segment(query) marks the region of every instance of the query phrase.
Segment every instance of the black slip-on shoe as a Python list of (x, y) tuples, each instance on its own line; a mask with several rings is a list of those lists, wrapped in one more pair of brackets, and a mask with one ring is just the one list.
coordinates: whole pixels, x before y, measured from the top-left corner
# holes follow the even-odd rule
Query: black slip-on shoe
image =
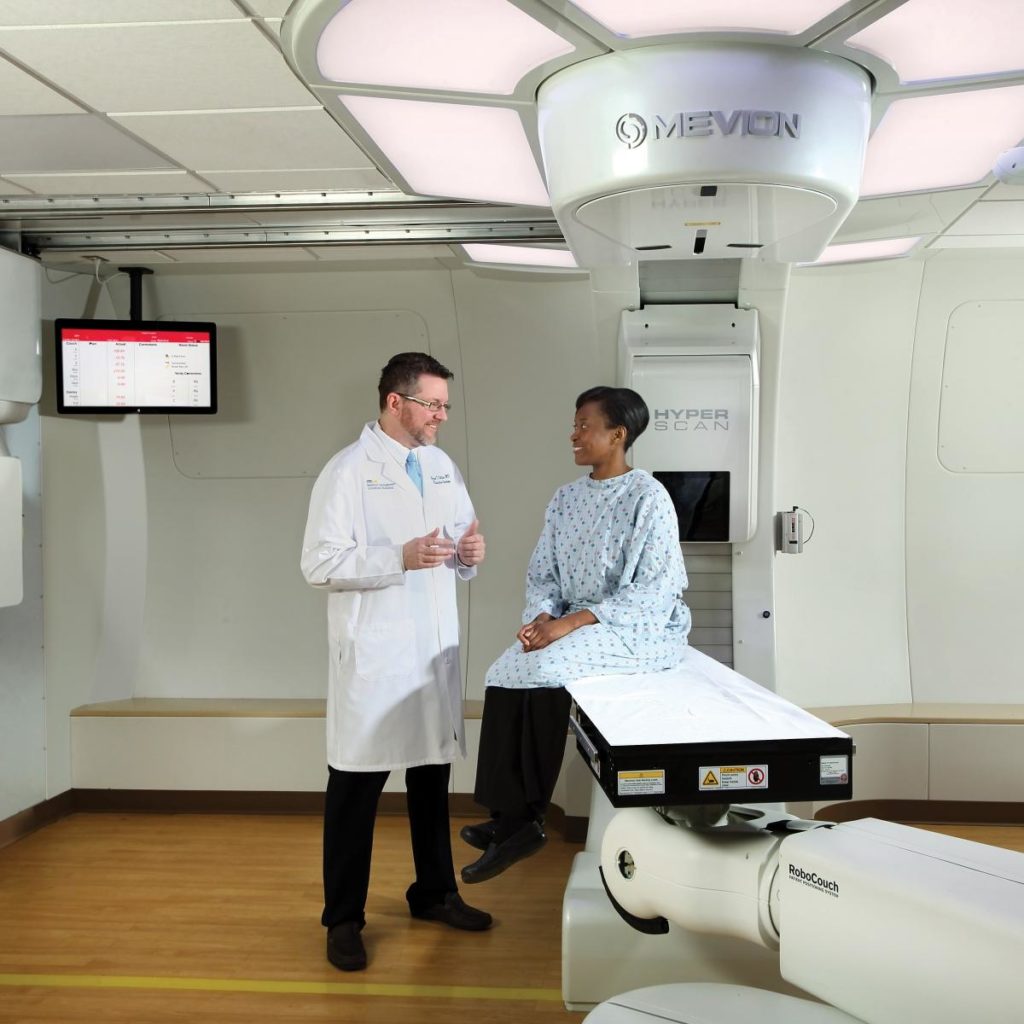
[(487, 912), (471, 907), (464, 902), (458, 892), (451, 892), (445, 895), (443, 902), (421, 910), (409, 910), (413, 917), (420, 919), (438, 921), (457, 929), (469, 931), (483, 931), (492, 925), (492, 916)]
[(462, 840), (472, 847), (484, 852), (493, 841), (497, 825), (495, 819), (476, 824), (463, 826), (460, 830), (459, 835)]
[(539, 851), (547, 841), (546, 834), (537, 822), (528, 822), (502, 843), (491, 843), (480, 859), (461, 869), (461, 876), (464, 883), (470, 884), (486, 881), (500, 874), (513, 864)]
[(331, 964), (343, 971), (355, 971), (365, 969), (367, 965), (367, 954), (360, 935), (361, 927), (358, 922), (350, 921), (340, 923), (330, 928), (327, 934), (327, 958)]

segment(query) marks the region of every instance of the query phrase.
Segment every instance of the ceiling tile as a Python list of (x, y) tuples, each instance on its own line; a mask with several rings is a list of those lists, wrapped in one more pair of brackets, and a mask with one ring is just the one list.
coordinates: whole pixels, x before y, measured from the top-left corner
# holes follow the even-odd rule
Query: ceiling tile
[(264, 18), (283, 18), (293, 0), (243, 0), (245, 6), (258, 16)]
[(126, 265), (146, 266), (152, 263), (166, 264), (174, 262), (169, 255), (153, 250), (127, 250), (119, 251), (103, 249), (95, 252), (66, 252), (58, 250), (44, 251), (41, 257), (44, 266), (85, 265), (88, 269), (83, 268), (84, 273), (95, 273), (96, 261), (100, 264), (99, 275), (104, 282), (117, 274), (117, 267)]
[(937, 249), (957, 249), (1000, 248), (1007, 249), (1024, 248), (1024, 234), (993, 234), (991, 235), (977, 235), (955, 236), (946, 235), (936, 239), (932, 242), (930, 248)]
[(233, 19), (242, 20), (244, 16), (232, 0), (100, 0), (29, 0), (0, 0), (0, 26), (45, 26), (153, 22), (174, 22), (192, 20)]
[(372, 166), (368, 158), (321, 108), (307, 109), (172, 114), (124, 115), (113, 118), (130, 131), (190, 169), (205, 176), (207, 172), (249, 170), (367, 168)]
[(355, 262), (433, 261), (439, 259), (453, 259), (455, 255), (449, 246), (436, 244), (410, 245), (401, 244), (389, 245), (376, 245), (359, 244), (336, 246), (306, 246), (321, 261)]
[(914, 234), (923, 235), (940, 231), (986, 192), (983, 188), (960, 189), (939, 193), (921, 193), (864, 199), (858, 202), (837, 233), (834, 242), (856, 241), (884, 237), (894, 237)]
[(169, 167), (165, 160), (99, 117), (86, 114), (73, 115), (27, 116), (0, 117), (0, 174), (93, 171), (137, 170)]
[(1024, 185), (1015, 185), (1006, 183), (996, 182), (983, 194), (982, 201), (998, 201), (1005, 200), (1024, 199)]
[(380, 172), (372, 168), (327, 168), (318, 170), (300, 170), (288, 169), (264, 171), (218, 171), (204, 172), (204, 176), (221, 191), (230, 192), (323, 191), (398, 191), (394, 185)]
[(38, 195), (57, 196), (100, 195), (162, 195), (190, 193), (208, 193), (212, 190), (208, 185), (184, 171), (161, 171), (157, 172), (127, 172), (112, 174), (56, 174), (26, 175), (12, 174), (9, 179)]
[(1024, 234), (1024, 201), (979, 202), (966, 212), (945, 234), (949, 235), (1004, 235)]
[(312, 96), (290, 70), (277, 47), (250, 21), (157, 25), (81, 27), (46, 29), (0, 29), (0, 48), (90, 106), (102, 112), (199, 110), (309, 105)]
[(0, 196), (6, 196), (29, 195), (28, 190), (22, 188), (5, 179), (0, 179)]
[(83, 113), (81, 108), (19, 68), (5, 60), (0, 59), (0, 115), (15, 115)]
[(300, 246), (288, 247), (280, 247), (268, 246), (256, 248), (214, 247), (199, 249), (175, 249), (170, 253), (175, 263), (248, 262), (314, 261), (315, 257)]

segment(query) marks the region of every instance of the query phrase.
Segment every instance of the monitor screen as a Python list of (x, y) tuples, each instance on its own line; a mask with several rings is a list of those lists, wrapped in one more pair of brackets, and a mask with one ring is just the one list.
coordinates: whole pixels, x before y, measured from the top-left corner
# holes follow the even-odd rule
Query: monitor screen
[(696, 542), (724, 542), (729, 540), (730, 474), (725, 471), (656, 471), (652, 475), (663, 484), (671, 497), (677, 513), (681, 541)]
[(216, 370), (216, 327), (213, 323), (191, 322), (92, 320), (57, 319), (55, 325), (58, 413), (143, 413), (212, 414), (217, 410)]

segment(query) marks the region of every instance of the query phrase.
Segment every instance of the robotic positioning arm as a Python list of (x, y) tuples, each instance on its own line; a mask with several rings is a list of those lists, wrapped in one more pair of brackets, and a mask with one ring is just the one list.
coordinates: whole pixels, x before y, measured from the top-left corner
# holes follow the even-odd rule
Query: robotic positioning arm
[(747, 807), (734, 807), (715, 825), (690, 824), (684, 812), (645, 807), (620, 810), (609, 823), (602, 843), (601, 868), (606, 888), (619, 913), (635, 927), (658, 932), (674, 924), (693, 931), (739, 937), (779, 951), (781, 976), (804, 990), (870, 1024), (903, 1024), (917, 1020), (937, 1024), (1008, 1024), (1021, 1018), (1016, 979), (1024, 949), (1024, 855), (871, 819), (831, 826), (797, 820)]

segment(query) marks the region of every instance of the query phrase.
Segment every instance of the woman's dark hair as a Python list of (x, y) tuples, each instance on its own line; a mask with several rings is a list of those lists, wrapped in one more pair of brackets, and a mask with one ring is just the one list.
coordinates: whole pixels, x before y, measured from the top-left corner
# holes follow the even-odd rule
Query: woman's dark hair
[(394, 392), (399, 394), (412, 391), (418, 384), (419, 377), (425, 375), (438, 377), (448, 381), (455, 376), (450, 370), (428, 354), (417, 352), (398, 353), (391, 358), (382, 371), (378, 386), (379, 398), (379, 406), (382, 411), (385, 407), (387, 395)]
[(585, 391), (577, 397), (575, 406), (577, 411), (586, 403), (596, 403), (600, 408), (609, 428), (623, 427), (626, 431), (625, 451), (629, 450), (633, 443), (647, 428), (649, 421), (649, 411), (647, 405), (639, 394), (631, 389), (603, 386), (596, 386)]

